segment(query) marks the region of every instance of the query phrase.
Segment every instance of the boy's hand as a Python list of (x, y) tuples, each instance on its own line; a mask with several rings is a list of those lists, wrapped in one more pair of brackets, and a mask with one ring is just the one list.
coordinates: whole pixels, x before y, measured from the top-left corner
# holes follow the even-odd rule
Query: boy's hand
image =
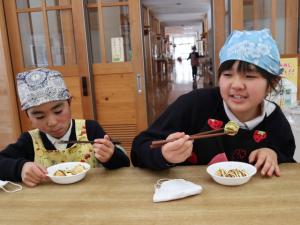
[(46, 177), (47, 171), (44, 167), (43, 167), (33, 162), (28, 162), (24, 164), (21, 173), (21, 177), (24, 184), (30, 187), (34, 187), (43, 182), (47, 181), (48, 179), (47, 175)]
[(185, 135), (185, 133), (181, 133), (177, 132), (172, 134), (171, 134), (167, 137), (167, 141), (169, 139), (177, 138), (177, 140), (172, 142), (166, 143), (168, 144), (163, 145), (162, 150), (162, 154), (166, 161), (170, 163), (180, 163), (185, 161), (191, 155), (193, 148), (193, 141), (189, 140), (189, 135)]
[(95, 153), (95, 157), (102, 163), (105, 163), (109, 161), (112, 156), (114, 152), (114, 145), (111, 141), (108, 135), (105, 135), (103, 139), (95, 139), (94, 141), (93, 148)]
[(250, 153), (249, 158), (249, 163), (257, 162), (255, 164), (255, 165), (257, 169), (261, 168), (261, 175), (264, 176), (272, 176), (274, 173), (276, 176), (280, 176), (280, 171), (277, 159), (277, 155), (276, 152), (269, 148), (260, 148)]

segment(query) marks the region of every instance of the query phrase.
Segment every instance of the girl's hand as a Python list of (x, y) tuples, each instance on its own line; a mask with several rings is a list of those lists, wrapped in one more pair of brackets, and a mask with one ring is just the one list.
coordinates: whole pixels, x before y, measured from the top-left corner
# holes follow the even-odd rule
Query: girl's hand
[(114, 145), (110, 140), (109, 136), (107, 135), (105, 135), (103, 139), (95, 139), (94, 141), (93, 148), (95, 153), (95, 157), (102, 163), (105, 163), (109, 161), (112, 156), (114, 152)]
[(277, 159), (277, 155), (275, 151), (269, 148), (260, 148), (250, 153), (249, 158), (249, 163), (253, 163), (256, 162), (255, 165), (257, 169), (261, 168), (261, 175), (264, 176), (272, 176), (274, 173), (276, 176), (280, 176), (280, 171)]
[(28, 162), (24, 164), (21, 173), (21, 177), (24, 184), (30, 187), (34, 187), (43, 182), (48, 181), (48, 177), (46, 176), (47, 172), (46, 168), (37, 164), (33, 162)]
[(189, 135), (184, 135), (186, 134), (182, 132), (182, 133), (177, 132), (172, 134), (171, 134), (166, 138), (168, 139), (166, 140), (175, 138), (178, 140), (171, 142), (168, 143), (162, 146), (162, 154), (166, 161), (170, 163), (179, 163), (183, 162), (191, 155), (193, 148), (193, 141), (189, 140)]

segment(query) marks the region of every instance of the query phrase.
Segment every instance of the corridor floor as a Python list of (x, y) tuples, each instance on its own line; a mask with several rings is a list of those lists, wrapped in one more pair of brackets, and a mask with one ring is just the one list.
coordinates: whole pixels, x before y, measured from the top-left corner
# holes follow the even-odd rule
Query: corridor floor
[[(167, 75), (156, 74), (151, 78), (147, 79), (148, 107), (149, 123), (150, 124), (173, 102), (180, 96), (191, 91), (196, 88), (203, 88), (203, 77), (198, 75), (196, 81), (193, 81), (192, 77), (192, 73), (191, 66), (189, 61), (183, 60), (180, 64), (177, 60), (171, 69), (170, 67)], [(198, 74), (201, 75), (201, 71), (198, 71)]]

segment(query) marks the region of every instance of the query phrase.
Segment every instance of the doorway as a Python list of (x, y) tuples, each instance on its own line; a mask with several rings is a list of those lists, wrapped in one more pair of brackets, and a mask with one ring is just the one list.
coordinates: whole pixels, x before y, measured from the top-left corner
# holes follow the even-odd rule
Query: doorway
[[(191, 62), (186, 60), (191, 52), (191, 46), (195, 45), (201, 56), (204, 56), (202, 60), (205, 63), (211, 62), (213, 43), (208, 41), (213, 39), (212, 22), (212, 9), (210, 0), (199, 0), (191, 1), (187, 0), (175, 1), (177, 0), (162, 1), (142, 0), (143, 8), (143, 18), (145, 57), (147, 67), (146, 74), (148, 114), (148, 120), (150, 124), (175, 100), (181, 95), (203, 86), (204, 78), (198, 76), (197, 80), (193, 80)], [(198, 72), (200, 76), (202, 71), (199, 66)], [(208, 79), (214, 73), (209, 73), (207, 77)], [(176, 59), (181, 58), (181, 63)], [(213, 68), (208, 66), (204, 68)]]

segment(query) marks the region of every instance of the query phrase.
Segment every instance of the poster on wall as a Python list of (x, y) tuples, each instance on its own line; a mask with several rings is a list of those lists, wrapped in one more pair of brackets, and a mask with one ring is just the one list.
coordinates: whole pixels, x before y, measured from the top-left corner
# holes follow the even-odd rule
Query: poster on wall
[(283, 107), (288, 107), (296, 104), (297, 102), (297, 90), (298, 70), (298, 58), (296, 57), (292, 57), (290, 58), (281, 58), (281, 66), (282, 66), (284, 70), (282, 74), (283, 79)]
[(281, 65), (281, 67), (284, 69), (282, 75), (282, 82), (277, 92), (273, 92), (268, 96), (268, 100), (269, 99), (276, 102), (282, 109), (295, 105), (297, 102), (297, 96), (298, 64), (298, 58), (296, 57), (283, 57), (280, 59)]
[(112, 62), (124, 62), (124, 50), (123, 37), (113, 37), (112, 39), (111, 37), (111, 41), (112, 57)]

